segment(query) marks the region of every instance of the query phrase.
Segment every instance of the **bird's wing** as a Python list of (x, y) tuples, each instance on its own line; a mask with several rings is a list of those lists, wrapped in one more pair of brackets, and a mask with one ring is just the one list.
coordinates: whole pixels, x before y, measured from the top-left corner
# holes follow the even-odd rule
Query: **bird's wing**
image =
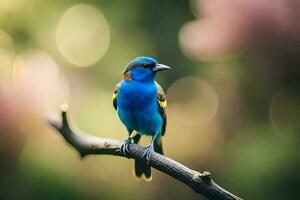
[(121, 82), (123, 81), (121, 81), (117, 83), (114, 90), (113, 97), (113, 105), (116, 110), (117, 110), (117, 101), (119, 89), (121, 85)]
[(158, 93), (157, 91), (157, 100), (159, 108), (160, 113), (163, 118), (162, 133), (160, 134), (164, 135), (165, 133), (167, 121), (166, 107), (167, 105), (166, 95), (165, 95), (163, 90), (160, 85), (156, 82), (155, 82), (157, 89)]

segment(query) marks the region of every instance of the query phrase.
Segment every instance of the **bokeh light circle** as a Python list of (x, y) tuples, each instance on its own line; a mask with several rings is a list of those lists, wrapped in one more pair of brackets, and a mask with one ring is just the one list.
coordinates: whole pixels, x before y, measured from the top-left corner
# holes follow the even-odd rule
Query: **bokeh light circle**
[(10, 85), (11, 83), (11, 74), (13, 59), (14, 58), (11, 52), (7, 51), (4, 49), (0, 48), (0, 84), (3, 85)]
[(216, 115), (219, 105), (219, 97), (214, 88), (206, 81), (202, 79), (197, 77), (189, 76), (190, 77), (185, 77), (178, 80), (172, 84), (167, 93), (168, 101), (168, 111), (172, 113), (174, 118), (183, 123), (190, 125), (201, 125), (206, 123), (210, 120)]
[(2, 48), (10, 52), (14, 52), (15, 51), (14, 48), (13, 42), (10, 36), (4, 31), (0, 29), (0, 48)]
[(92, 6), (84, 4), (79, 4), (72, 7), (65, 11), (57, 26), (56, 33), (56, 41), (57, 47), (59, 51), (67, 61), (77, 66), (84, 67), (90, 66), (96, 63), (103, 57), (107, 50), (109, 45), (109, 27), (107, 22), (104, 16), (101, 11)]
[(0, 84), (5, 85), (10, 85), (11, 83), (11, 73), (13, 60), (15, 56), (15, 51), (12, 39), (11, 38), (6, 32), (0, 29)]
[(68, 102), (69, 94), (69, 89), (66, 81), (63, 75), (60, 71), (56, 62), (47, 52), (43, 50), (33, 49), (29, 49), (17, 55), (13, 63), (13, 81), (14, 89), (21, 92), (33, 102), (39, 111), (43, 113), (56, 112), (60, 111), (60, 106), (62, 102)]
[(181, 49), (185, 56), (193, 60), (198, 61), (198, 60), (203, 61), (222, 61), (235, 56), (236, 55), (228, 51), (233, 48), (229, 39), (228, 33), (227, 33), (222, 29), (220, 29), (220, 25), (217, 21), (209, 19), (203, 19), (201, 20), (195, 20), (185, 24), (180, 30), (179, 33), (178, 38)]

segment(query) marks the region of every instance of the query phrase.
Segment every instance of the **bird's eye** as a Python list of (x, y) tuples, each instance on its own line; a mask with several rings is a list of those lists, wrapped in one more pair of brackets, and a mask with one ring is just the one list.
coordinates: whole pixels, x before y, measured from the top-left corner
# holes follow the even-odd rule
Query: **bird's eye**
[(150, 65), (146, 63), (144, 63), (142, 64), (144, 68), (150, 68)]

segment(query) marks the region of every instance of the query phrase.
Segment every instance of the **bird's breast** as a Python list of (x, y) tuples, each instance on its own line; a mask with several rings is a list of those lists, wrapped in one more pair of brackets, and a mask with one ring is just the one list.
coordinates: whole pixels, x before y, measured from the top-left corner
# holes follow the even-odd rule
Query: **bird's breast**
[(118, 106), (131, 109), (132, 108), (141, 109), (146, 108), (152, 105), (150, 104), (156, 103), (157, 97), (157, 89), (154, 83), (142, 83), (131, 81), (124, 81), (121, 86), (119, 90), (118, 105)]
[(118, 109), (118, 113), (121, 120), (127, 128), (139, 131), (142, 134), (153, 134), (161, 129), (162, 122), (162, 118), (158, 111), (157, 98), (157, 89), (155, 85), (149, 84), (131, 83), (126, 82), (121, 85), (119, 90), (119, 94), (117, 103)]

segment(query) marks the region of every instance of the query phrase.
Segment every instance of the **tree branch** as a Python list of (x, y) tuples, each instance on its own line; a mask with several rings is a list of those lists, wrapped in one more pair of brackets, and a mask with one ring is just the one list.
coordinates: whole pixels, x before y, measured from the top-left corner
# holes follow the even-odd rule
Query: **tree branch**
[[(151, 157), (151, 163), (152, 167), (180, 181), (185, 184), (191, 188), (197, 193), (199, 193), (211, 200), (242, 200), (242, 199), (232, 194), (224, 189), (218, 185), (211, 179), (211, 175), (209, 172), (205, 172), (201, 173), (193, 170), (171, 159), (159, 154), (154, 152)], [(67, 142), (71, 145), (79, 152), (81, 157), (83, 157), (89, 154), (106, 154), (124, 157), (121, 152), (120, 149), (122, 142), (117, 140), (105, 138), (96, 137), (80, 133), (77, 131), (75, 131), (70, 128), (67, 116), (67, 105), (63, 105), (61, 114), (62, 118), (61, 121), (53, 119), (48, 119), (49, 124), (57, 130), (64, 138)], [(129, 144), (129, 157), (135, 159), (143, 159), (144, 148), (136, 144)]]

